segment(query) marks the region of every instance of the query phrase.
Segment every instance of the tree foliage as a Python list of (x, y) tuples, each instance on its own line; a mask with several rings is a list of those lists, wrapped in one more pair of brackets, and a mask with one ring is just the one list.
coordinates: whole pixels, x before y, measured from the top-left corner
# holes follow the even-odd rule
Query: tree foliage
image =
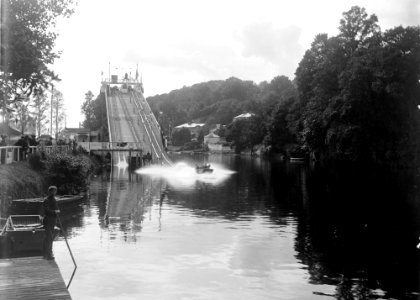
[(192, 136), (191, 135), (190, 131), (186, 128), (181, 128), (181, 129), (174, 131), (174, 132), (172, 136), (172, 142), (174, 146), (181, 146), (191, 141)]
[(251, 81), (243, 81), (233, 77), (223, 81), (212, 81), (198, 84), (173, 91), (167, 94), (150, 97), (147, 100), (156, 116), (161, 115), (161, 117), (166, 123), (161, 126), (165, 131), (169, 127), (173, 128), (178, 125), (191, 121), (212, 124), (229, 124), (235, 116), (240, 114), (248, 109), (255, 101), (260, 88)]
[(9, 114), (13, 111), (12, 104), (21, 101), (29, 100), (31, 95), (41, 94), (54, 81), (59, 81), (58, 76), (51, 70), (51, 66), (60, 55), (54, 48), (57, 35), (55, 28), (57, 20), (61, 17), (68, 17), (74, 12), (75, 0), (34, 1), (30, 0), (1, 0), (1, 12), (0, 25), (1, 29), (0, 54), (0, 109), (5, 117), (7, 124), (9, 120)]
[(91, 174), (93, 170), (93, 165), (91, 160), (86, 155), (74, 155), (66, 153), (53, 152), (48, 154), (43, 162), (45, 167), (45, 172), (47, 177), (50, 182), (58, 187), (59, 193), (76, 194), (85, 188), (88, 180), (89, 174)]
[(65, 118), (64, 105), (64, 101), (63, 94), (59, 91), (55, 89), (51, 92), (53, 92), (52, 99), (52, 108), (51, 106), (52, 111), (53, 133), (50, 134), (56, 138), (57, 139), (58, 138), (58, 134), (63, 128)]
[(16, 110), (15, 119), (15, 123), (16, 125), (19, 129), (22, 135), (24, 134), (27, 129), (28, 126), (33, 122), (33, 118), (30, 116), (29, 111), (29, 103), (25, 102), (17, 102), (19, 103), (15, 103)]
[(85, 95), (85, 101), (82, 105), (81, 110), (85, 117), (83, 124), (82, 124), (84, 128), (89, 128), (92, 130), (99, 130), (102, 135), (102, 140), (107, 140), (108, 130), (108, 124), (107, 117), (106, 104), (105, 93), (100, 93), (94, 100), (94, 94), (89, 90)]
[(330, 38), (326, 35), (318, 35), (300, 63), (296, 73), (296, 80), (303, 109), (301, 117), (302, 125), (302, 147), (311, 152), (318, 152), (323, 158), (356, 161), (371, 161), (382, 163), (403, 159), (404, 153), (413, 153), (413, 138), (418, 127), (418, 111), (417, 106), (420, 99), (419, 89), (420, 31), (419, 27), (395, 28), (381, 34), (375, 15), (368, 16), (364, 9), (353, 6), (350, 11), (344, 13), (339, 27), (340, 31), (339, 36)]
[(15, 91), (19, 91), (24, 94), (28, 95), (48, 87), (50, 81), (59, 79), (50, 68), (55, 59), (59, 57), (59, 53), (54, 50), (54, 46), (57, 34), (54, 30), (58, 17), (69, 17), (73, 12), (74, 0), (43, 1), (21, 0), (1, 0), (1, 14), (2, 12), (1, 25), (2, 31), (0, 68), (3, 84)]
[[(419, 143), (420, 121), (420, 111), (417, 107), (420, 103), (420, 27), (397, 27), (381, 32), (376, 15), (367, 15), (365, 8), (355, 6), (343, 13), (337, 36), (318, 34), (304, 55), (297, 68), (293, 82), (284, 76), (277, 76), (270, 81), (258, 84), (233, 78), (225, 80), (202, 83), (166, 94), (147, 98), (154, 111), (168, 116), (174, 126), (187, 122), (203, 122), (209, 124), (230, 124), (224, 135), (235, 143), (238, 151), (252, 147), (253, 129), (261, 129), (264, 143), (271, 152), (292, 155), (312, 154), (323, 160), (361, 162), (391, 165), (407, 164), (413, 161), (416, 147)], [(232, 122), (233, 117), (245, 112), (252, 112), (257, 117), (246, 121)]]
[(229, 125), (225, 134), (226, 140), (234, 143), (235, 147), (235, 152), (238, 153), (246, 149), (250, 149), (252, 154), (255, 146), (262, 143), (264, 137), (265, 131), (264, 127), (260, 125), (262, 121), (259, 116), (252, 116), (252, 117), (236, 120)]
[(93, 97), (94, 97), (93, 93), (89, 90), (85, 95), (85, 100), (82, 105), (81, 109), (85, 116), (85, 119), (83, 123), (83, 127), (86, 128), (90, 128), (91, 130), (95, 130), (92, 128), (96, 128), (98, 127), (97, 120), (95, 113), (95, 102), (93, 101)]
[(45, 93), (41, 93), (36, 95), (33, 99), (32, 103), (32, 107), (34, 111), (35, 124), (36, 134), (38, 136), (42, 135), (46, 129), (48, 122), (49, 124), (49, 120), (47, 114), (47, 113), (50, 107), (48, 99), (46, 94)]

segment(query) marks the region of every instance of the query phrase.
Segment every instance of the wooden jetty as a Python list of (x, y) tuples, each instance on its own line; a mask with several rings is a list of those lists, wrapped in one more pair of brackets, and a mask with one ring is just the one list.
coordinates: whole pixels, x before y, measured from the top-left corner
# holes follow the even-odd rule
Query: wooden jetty
[(54, 260), (47, 260), (39, 257), (27, 257), (0, 259), (0, 300), (29, 299), (49, 299), (53, 300), (58, 299), (72, 299), (67, 289), (58, 267)]

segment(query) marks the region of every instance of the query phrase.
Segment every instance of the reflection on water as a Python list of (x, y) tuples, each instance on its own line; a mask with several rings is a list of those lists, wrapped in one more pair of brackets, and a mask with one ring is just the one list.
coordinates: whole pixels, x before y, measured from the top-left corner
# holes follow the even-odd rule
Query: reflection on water
[[(397, 195), (378, 191), (370, 180), (357, 182), (335, 176), (333, 180), (322, 172), (310, 171), (304, 166), (268, 162), (264, 160), (225, 156), (195, 157), (185, 156), (172, 167), (151, 167), (132, 173), (123, 168), (114, 168), (111, 173), (104, 173), (93, 179), (90, 188), (90, 200), (64, 222), (79, 267), (70, 289), (73, 299), (330, 299), (392, 299), (417, 299), (419, 262), (416, 247), (419, 226), (412, 209), (403, 201), (394, 201)], [(58, 264), (66, 281), (71, 274), (72, 264), (61, 238), (54, 245)], [(195, 174), (194, 165), (210, 162), (215, 171), (211, 174)]]

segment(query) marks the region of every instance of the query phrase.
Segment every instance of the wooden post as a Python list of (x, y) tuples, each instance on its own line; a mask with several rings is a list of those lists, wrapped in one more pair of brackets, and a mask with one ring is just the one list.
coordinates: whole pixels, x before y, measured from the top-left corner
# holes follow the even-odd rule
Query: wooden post
[(140, 152), (140, 167), (143, 167), (143, 154), (141, 153), (143, 153), (141, 149)]

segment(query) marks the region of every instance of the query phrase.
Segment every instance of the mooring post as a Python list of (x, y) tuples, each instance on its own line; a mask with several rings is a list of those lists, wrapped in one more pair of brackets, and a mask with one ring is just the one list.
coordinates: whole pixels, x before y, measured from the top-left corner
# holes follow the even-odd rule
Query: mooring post
[(139, 165), (139, 161), (138, 160), (139, 154), (137, 150), (136, 154), (135, 163), (136, 169)]
[(144, 151), (140, 150), (140, 160), (141, 164), (140, 162), (142, 168), (144, 165), (143, 156), (143, 152)]

